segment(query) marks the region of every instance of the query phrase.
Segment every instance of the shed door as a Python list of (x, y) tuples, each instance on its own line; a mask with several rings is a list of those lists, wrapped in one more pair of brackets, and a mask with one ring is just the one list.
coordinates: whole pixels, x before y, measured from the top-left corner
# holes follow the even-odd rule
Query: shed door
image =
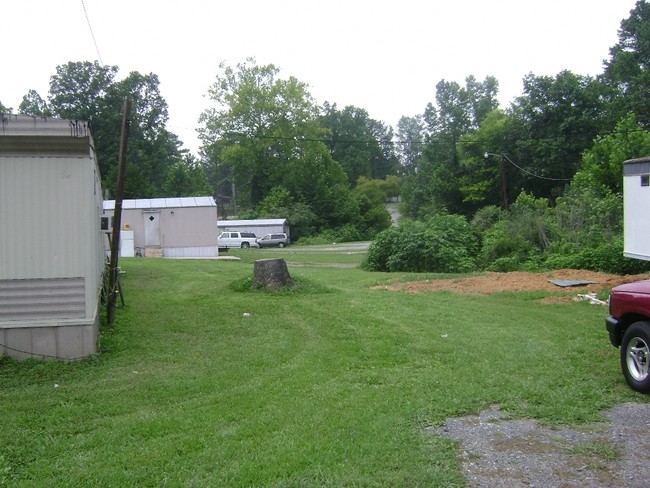
[(144, 218), (144, 229), (145, 247), (152, 246), (160, 246), (161, 239), (160, 238), (160, 211), (150, 212), (146, 211), (143, 212)]

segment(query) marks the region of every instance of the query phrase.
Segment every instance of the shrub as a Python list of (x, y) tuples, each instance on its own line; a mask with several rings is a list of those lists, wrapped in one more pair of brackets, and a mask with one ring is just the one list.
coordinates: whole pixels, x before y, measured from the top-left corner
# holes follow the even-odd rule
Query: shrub
[(636, 259), (626, 258), (623, 254), (623, 237), (618, 237), (608, 242), (605, 242), (598, 246), (592, 247), (585, 247), (573, 253), (567, 254), (550, 254), (547, 258), (545, 262), (546, 267), (552, 269), (570, 268), (577, 269), (584, 269), (609, 273), (620, 274), (637, 274), (646, 272), (650, 270), (650, 262)]
[(364, 268), (373, 271), (443, 272), (467, 272), (475, 269), (475, 259), (478, 248), (476, 237), (467, 221), (461, 216), (444, 214), (440, 214), (423, 221), (405, 221), (398, 227), (394, 227), (380, 233), (375, 241), (370, 245), (367, 256), (363, 264)]

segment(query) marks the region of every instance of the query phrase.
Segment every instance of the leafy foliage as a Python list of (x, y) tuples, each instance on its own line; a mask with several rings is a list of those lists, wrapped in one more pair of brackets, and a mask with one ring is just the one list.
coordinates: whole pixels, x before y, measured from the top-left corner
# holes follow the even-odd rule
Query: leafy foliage
[(610, 49), (610, 59), (605, 61), (605, 72), (603, 76), (604, 81), (616, 91), (612, 95), (613, 107), (620, 114), (631, 112), (635, 113), (645, 128), (650, 127), (650, 100), (647, 94), (647, 88), (650, 84), (650, 4), (643, 0), (638, 0), (634, 8), (627, 19), (622, 20), (619, 32), (619, 42)]
[[(182, 144), (176, 135), (166, 130), (168, 116), (167, 105), (159, 90), (159, 80), (155, 74), (143, 75), (134, 71), (122, 80), (116, 80), (119, 67), (87, 62), (71, 62), (56, 67), (56, 74), (51, 77), (47, 102), (36, 91), (30, 90), (19, 106), (22, 113), (37, 116), (54, 116), (66, 119), (84, 120), (90, 123), (104, 189), (114, 190), (116, 185), (122, 122), (124, 114), (124, 101), (128, 98), (132, 101), (127, 159), (127, 169), (124, 192), (128, 198), (137, 198), (175, 196), (177, 191), (170, 182), (178, 178), (186, 151), (181, 149)], [(212, 193), (202, 181), (197, 181), (197, 187), (188, 187), (189, 179), (182, 188), (192, 195), (202, 192)]]
[[(365, 234), (377, 228), (377, 212), (352, 193), (346, 172), (332, 156), (332, 148), (328, 148), (324, 141), (329, 130), (319, 125), (318, 110), (305, 84), (294, 78), (279, 79), (279, 69), (272, 65), (258, 66), (252, 58), (234, 68), (222, 65), (220, 74), (210, 90), (210, 97), (218, 106), (203, 112), (201, 134), (204, 161), (211, 179), (216, 184), (220, 195), (230, 194), (231, 202), (262, 215), (288, 218), (292, 226), (298, 226), (297, 232), (292, 232), (294, 237), (324, 230), (358, 226), (357, 235)], [(351, 174), (373, 172), (356, 165), (382, 156), (382, 147), (376, 142), (381, 129), (369, 119), (364, 112), (349, 108), (344, 119), (362, 129), (373, 141), (374, 152), (351, 155), (347, 161)], [(333, 118), (338, 113), (333, 107), (330, 114)], [(227, 184), (220, 188), (221, 181)], [(232, 193), (236, 186), (237, 194)]]
[(365, 110), (351, 106), (347, 106), (342, 110), (338, 110), (336, 104), (332, 105), (325, 103), (323, 109), (324, 114), (319, 117), (319, 124), (329, 130), (331, 134), (326, 143), (333, 159), (339, 163), (345, 172), (350, 185), (354, 185), (360, 177), (371, 179), (383, 179), (388, 175), (396, 174), (399, 162), (393, 150), (392, 141), (392, 129), (381, 122), (371, 119)]
[(372, 271), (446, 272), (467, 272), (475, 269), (475, 260), (478, 249), (477, 240), (468, 222), (462, 216), (441, 214), (430, 217), (425, 221), (406, 221), (395, 227), (382, 232), (370, 246), (364, 267)]

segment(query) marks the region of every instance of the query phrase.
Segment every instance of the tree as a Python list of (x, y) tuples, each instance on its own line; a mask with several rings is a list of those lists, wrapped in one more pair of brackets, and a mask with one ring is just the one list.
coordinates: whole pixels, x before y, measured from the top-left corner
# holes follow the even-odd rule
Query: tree
[(0, 114), (11, 114), (13, 111), (14, 110), (10, 107), (5, 107), (0, 100)]
[[(51, 76), (48, 108), (51, 114), (62, 118), (84, 120), (90, 122), (104, 188), (110, 190), (115, 188), (119, 153), (124, 101), (127, 97), (131, 99), (132, 104), (124, 195), (133, 198), (162, 197), (170, 169), (181, 163), (184, 152), (177, 136), (165, 129), (168, 118), (167, 105), (160, 93), (158, 77), (154, 74), (143, 75), (134, 71), (122, 80), (115, 82), (118, 66), (103, 66), (95, 62), (71, 62), (57, 67), (55, 76)], [(44, 110), (40, 103), (40, 96), (31, 90), (24, 100), (25, 106), (33, 111)]]
[(397, 170), (397, 160), (392, 147), (392, 130), (380, 122), (371, 119), (365, 110), (352, 106), (347, 106), (339, 112), (336, 105), (325, 103), (323, 107), (323, 114), (320, 118), (320, 124), (329, 130), (331, 135), (327, 139), (326, 144), (333, 159), (339, 163), (346, 173), (350, 185), (354, 186), (359, 177), (383, 179), (387, 174), (395, 174)]
[(444, 211), (459, 213), (463, 213), (463, 195), (460, 188), (460, 176), (464, 170), (461, 166), (458, 144), (462, 136), (476, 131), (487, 114), (499, 105), (496, 98), (499, 83), (492, 77), (486, 77), (483, 82), (479, 82), (472, 76), (467, 76), (464, 88), (459, 83), (442, 80), (436, 85), (436, 104), (429, 103), (422, 118), (426, 132), (426, 143), (415, 175), (404, 180), (404, 213), (413, 217), (423, 217), (428, 214)]
[(28, 94), (24, 96), (19, 107), (19, 113), (27, 115), (36, 116), (48, 117), (52, 116), (52, 112), (46, 101), (34, 90), (29, 90)]
[(96, 119), (100, 109), (98, 102), (102, 100), (113, 83), (118, 70), (118, 66), (103, 66), (96, 61), (92, 62), (71, 62), (56, 67), (56, 74), (50, 78), (49, 101), (54, 116), (66, 119), (74, 119), (92, 121)]
[[(171, 169), (182, 163), (183, 154), (187, 152), (181, 149), (182, 144), (178, 137), (166, 129), (168, 118), (168, 107), (159, 90), (159, 78), (153, 73), (145, 75), (138, 72), (131, 72), (127, 77), (112, 84), (100, 102), (100, 116), (98, 122), (93, 124), (94, 133), (98, 132), (96, 143), (99, 151), (116, 156), (119, 154), (119, 128), (121, 123), (124, 100), (130, 98), (132, 105), (128, 152), (128, 165), (137, 170), (138, 178), (143, 182), (133, 181), (134, 175), (125, 181), (125, 194), (135, 197), (148, 198), (164, 195), (164, 187)], [(112, 189), (115, 179), (110, 178), (109, 185)]]
[(161, 196), (170, 197), (203, 196), (212, 195), (212, 189), (208, 182), (204, 171), (198, 160), (190, 155), (186, 155), (184, 159), (178, 162), (171, 167), (167, 174), (167, 178), (163, 186), (163, 191)]
[(641, 127), (634, 115), (630, 115), (619, 122), (612, 133), (596, 138), (592, 147), (583, 153), (580, 167), (575, 176), (572, 184), (588, 185), (594, 188), (601, 188), (606, 189), (614, 194), (623, 194), (623, 162), (629, 159), (650, 155), (650, 133)]
[(507, 203), (513, 201), (520, 191), (514, 183), (513, 172), (514, 168), (506, 160), (506, 155), (514, 150), (514, 145), (510, 137), (512, 129), (512, 118), (505, 112), (497, 108), (489, 113), (483, 120), (479, 128), (476, 132), (461, 136), (459, 143), (459, 151), (462, 170), (459, 175), (460, 185), (460, 190), (463, 196), (462, 214), (467, 215), (472, 215), (481, 207), (492, 205), (497, 205), (507, 209)]
[(336, 227), (352, 221), (358, 212), (341, 166), (333, 160), (323, 141), (327, 131), (318, 125), (317, 108), (305, 84), (292, 77), (285, 79), (278, 79), (279, 69), (272, 65), (258, 66), (254, 59), (250, 58), (235, 68), (220, 65), (221, 72), (209, 90), (209, 96), (216, 105), (202, 113), (200, 134), (204, 164), (209, 167), (211, 178), (220, 178), (230, 173), (230, 184), (237, 189), (237, 201), (251, 208), (258, 206), (275, 187), (282, 187), (290, 193), (292, 204), (307, 204), (318, 217), (318, 227)]
[(420, 114), (413, 117), (403, 117), (398, 121), (396, 138), (397, 142), (397, 152), (401, 165), (401, 172), (408, 175), (416, 172), (418, 164), (423, 152), (425, 136), (425, 131), (423, 118)]
[(590, 146), (596, 135), (610, 128), (604, 99), (605, 87), (601, 82), (589, 76), (581, 76), (566, 70), (553, 77), (529, 74), (524, 79), (524, 93), (512, 104), (513, 132), (518, 137), (516, 153), (510, 156), (527, 171), (518, 173), (519, 179), (516, 183), (526, 191), (532, 192), (538, 196), (557, 197), (576, 172), (580, 162), (581, 153)]
[(610, 49), (610, 59), (605, 62), (604, 80), (616, 90), (615, 105), (618, 109), (617, 115), (632, 112), (636, 114), (639, 121), (646, 127), (650, 127), (650, 4), (643, 0), (638, 0), (628, 19), (622, 20), (619, 32), (619, 42)]

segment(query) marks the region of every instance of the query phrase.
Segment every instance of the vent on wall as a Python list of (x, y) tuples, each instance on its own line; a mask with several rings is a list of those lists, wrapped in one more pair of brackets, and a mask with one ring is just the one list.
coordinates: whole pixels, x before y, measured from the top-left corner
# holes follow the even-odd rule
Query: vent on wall
[(81, 318), (85, 317), (85, 280), (82, 276), (78, 278), (30, 279), (10, 280), (0, 280), (0, 321), (35, 320), (52, 318), (53, 319)]

